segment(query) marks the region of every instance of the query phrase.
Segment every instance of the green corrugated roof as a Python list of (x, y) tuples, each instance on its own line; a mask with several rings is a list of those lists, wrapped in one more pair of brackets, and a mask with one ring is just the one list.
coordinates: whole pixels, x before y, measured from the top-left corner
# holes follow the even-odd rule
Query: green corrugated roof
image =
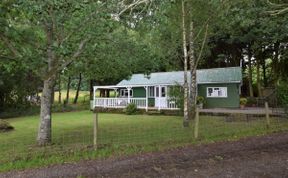
[[(163, 72), (151, 73), (148, 78), (147, 76), (146, 78), (144, 74), (133, 74), (129, 80), (122, 80), (119, 84), (118, 82), (117, 86), (123, 86), (144, 85), (168, 85), (183, 84), (184, 82), (184, 72), (182, 71), (173, 71), (171, 72)], [(240, 83), (242, 80), (242, 72), (241, 67), (229, 67), (227, 68), (221, 68), (205, 69), (197, 70), (197, 82), (198, 84), (211, 83)], [(188, 82), (190, 77), (190, 76), (190, 72), (188, 76)]]

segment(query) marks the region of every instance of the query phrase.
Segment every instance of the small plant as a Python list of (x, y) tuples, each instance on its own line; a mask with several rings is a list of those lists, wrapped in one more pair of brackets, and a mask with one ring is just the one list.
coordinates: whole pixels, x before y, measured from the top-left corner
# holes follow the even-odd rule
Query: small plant
[(0, 119), (0, 132), (6, 132), (14, 129), (14, 127), (12, 126), (6, 121)]
[(196, 101), (196, 103), (200, 109), (203, 109), (203, 105), (205, 104), (205, 98), (202, 96), (197, 96)]
[(247, 103), (245, 103), (249, 106), (253, 106), (254, 108), (257, 104), (257, 101), (255, 97), (248, 97), (247, 99)]
[(136, 104), (132, 103), (130, 103), (130, 105), (129, 103), (125, 109), (125, 113), (128, 115), (132, 115), (137, 113), (137, 108)]
[(247, 99), (245, 98), (240, 98), (240, 107), (243, 109), (247, 103)]
[(279, 102), (280, 103), (276, 103), (281, 107), (284, 108), (284, 112), (286, 116), (287, 119), (288, 117), (288, 82), (286, 81), (282, 81), (277, 87), (277, 98)]
[(205, 100), (203, 96), (197, 96), (197, 104), (204, 104), (205, 102)]

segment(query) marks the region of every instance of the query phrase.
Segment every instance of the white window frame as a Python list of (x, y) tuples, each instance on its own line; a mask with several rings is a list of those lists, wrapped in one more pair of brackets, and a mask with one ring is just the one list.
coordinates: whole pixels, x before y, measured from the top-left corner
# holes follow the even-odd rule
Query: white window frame
[[(120, 89), (119, 93), (119, 97), (126, 98), (128, 97), (128, 89)], [(133, 97), (133, 91), (131, 88), (130, 93), (130, 97)], [(126, 94), (127, 94), (127, 95), (126, 96)]]
[[(226, 98), (228, 97), (227, 88), (228, 87), (207, 87), (206, 93), (206, 97), (209, 98)], [(209, 94), (209, 90), (212, 89), (212, 93), (211, 97)], [(218, 94), (222, 93), (222, 95), (220, 95)], [(220, 93), (219, 92), (220, 90)]]
[(153, 86), (149, 86), (148, 89), (148, 98), (155, 98), (155, 87)]

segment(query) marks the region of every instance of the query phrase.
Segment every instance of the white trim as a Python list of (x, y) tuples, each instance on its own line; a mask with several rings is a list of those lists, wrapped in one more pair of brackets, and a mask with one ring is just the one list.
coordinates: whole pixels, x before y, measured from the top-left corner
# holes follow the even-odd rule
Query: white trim
[(147, 113), (148, 109), (148, 94), (149, 90), (148, 92), (149, 88), (147, 86), (143, 87), (145, 88), (146, 95), (145, 100), (146, 98), (146, 102), (145, 105), (146, 103), (145, 109)]
[[(158, 85), (165, 86), (170, 86), (181, 85), (184, 83), (180, 83), (175, 82), (175, 83), (172, 84), (172, 83), (155, 84), (143, 84), (127, 85), (121, 85), (117, 86), (119, 85), (102, 86), (93, 86), (98, 88), (96, 89), (115, 89), (119, 88), (134, 87), (139, 87), (152, 86), (156, 87), (154, 86), (160, 86)], [(234, 83), (240, 83), (241, 85), (241, 81), (229, 81), (225, 82), (221, 81), (222, 82), (197, 82), (197, 86), (199, 84), (217, 84)]]
[[(155, 98), (155, 94), (156, 96), (155, 91), (155, 86), (146, 86), (143, 88), (147, 87), (148, 89), (148, 98)], [(151, 91), (153, 91), (153, 97), (150, 92)], [(153, 90), (151, 90), (151, 89), (152, 89)]]
[[(126, 88), (128, 89), (120, 89), (119, 92), (119, 97), (122, 98), (126, 98), (133, 97), (133, 90), (130, 88)], [(127, 90), (127, 96), (123, 95), (122, 96), (122, 91), (125, 93)], [(130, 92), (131, 90), (131, 94), (130, 96)]]

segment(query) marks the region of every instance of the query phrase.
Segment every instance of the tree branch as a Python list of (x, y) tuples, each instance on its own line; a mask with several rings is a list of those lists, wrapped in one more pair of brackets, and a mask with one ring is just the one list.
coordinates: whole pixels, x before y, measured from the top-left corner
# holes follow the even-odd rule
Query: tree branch
[[(91, 18), (99, 13), (99, 11), (95, 11), (91, 13), (82, 20), (84, 21), (80, 21), (82, 22), (78, 25), (78, 28), (73, 29), (66, 37), (62, 39), (59, 45), (63, 44), (66, 40), (67, 40), (77, 32), (81, 30), (85, 25), (86, 24), (90, 21), (88, 20), (91, 20)], [(102, 4), (99, 8), (100, 8), (106, 4), (106, 2)]]
[(13, 53), (14, 57), (21, 57), (21, 55), (17, 49), (11, 44), (8, 38), (1, 34), (0, 35), (1, 40), (6, 44), (6, 45), (12, 53)]
[(70, 59), (70, 60), (65, 61), (62, 65), (58, 66), (54, 66), (54, 68), (49, 71), (47, 71), (49, 72), (45, 75), (44, 80), (48, 79), (54, 75), (58, 72), (62, 70), (69, 65), (76, 59), (80, 56), (83, 51), (83, 49), (85, 45), (90, 39), (90, 37), (89, 37), (87, 38), (86, 38), (80, 42), (78, 48), (76, 52), (75, 50), (75, 52)]
[[(127, 11), (127, 10), (132, 9), (133, 9), (141, 4), (146, 3), (146, 4), (154, 0), (137, 0), (132, 3), (128, 5), (124, 5), (124, 7), (120, 12), (116, 14), (114, 18), (117, 20), (119, 20), (121, 15)], [(123, 1), (122, 2), (123, 4)]]
[(209, 25), (207, 23), (206, 28), (206, 29), (203, 41), (202, 42), (202, 43), (199, 55), (196, 61), (195, 68), (196, 69), (200, 60), (202, 56), (203, 51), (207, 38), (208, 33), (208, 29)]

